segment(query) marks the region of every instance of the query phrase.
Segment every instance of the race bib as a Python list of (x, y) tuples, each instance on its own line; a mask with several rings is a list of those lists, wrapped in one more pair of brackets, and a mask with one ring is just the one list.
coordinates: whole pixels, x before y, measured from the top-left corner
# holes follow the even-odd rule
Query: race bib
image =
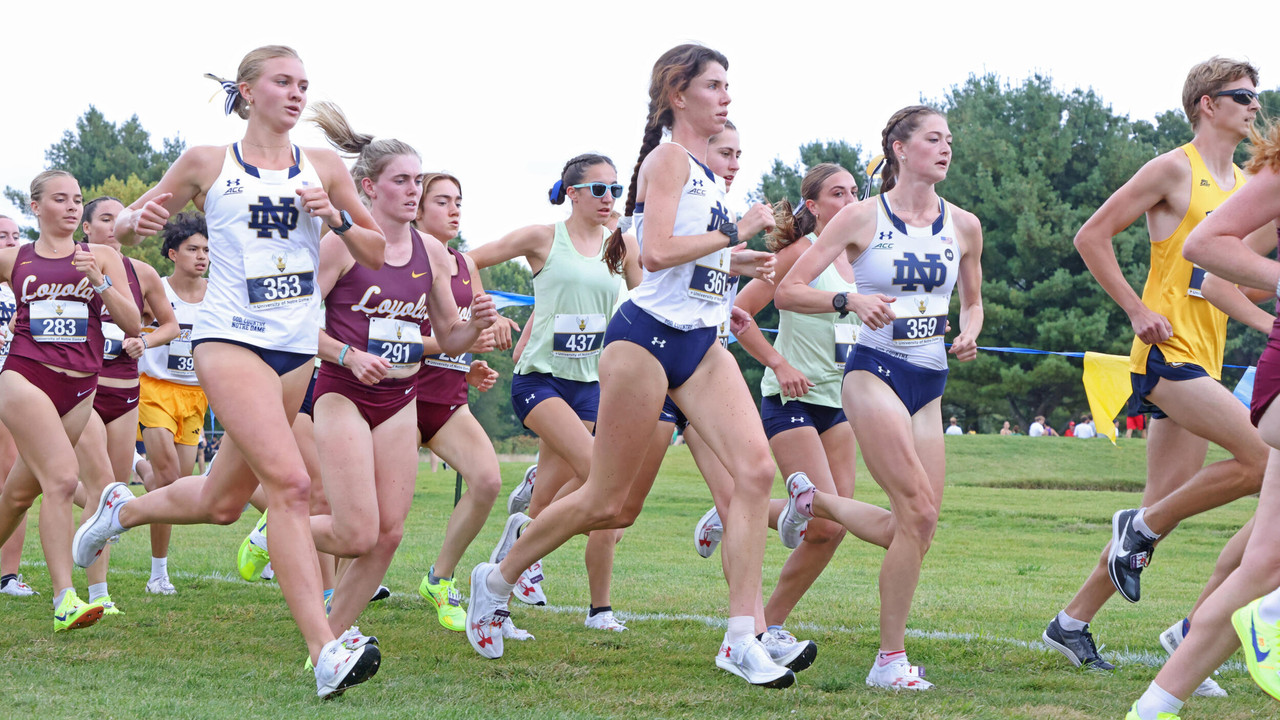
[(1206, 270), (1198, 266), (1193, 265), (1187, 292), (1188, 296), (1203, 298), (1202, 287), (1206, 274)]
[(315, 268), (309, 253), (303, 250), (289, 250), (291, 251), (246, 253), (244, 257), (246, 274), (246, 288), (251, 308), (264, 310), (308, 303), (313, 295)]
[(944, 336), (950, 296), (936, 296), (931, 294), (899, 299), (894, 305), (894, 309), (901, 314), (893, 322), (893, 342), (900, 346), (918, 346), (938, 341)]
[(104, 360), (113, 360), (120, 356), (123, 351), (122, 344), (125, 336), (123, 330), (113, 323), (107, 321), (103, 321), (101, 327), (104, 337), (104, 352), (103, 356)]
[(717, 339), (723, 347), (728, 348), (731, 336), (730, 324), (728, 320), (726, 320), (719, 325), (717, 331)]
[(191, 339), (192, 324), (180, 324), (180, 335), (168, 344), (168, 353), (167, 368), (174, 376), (190, 378), (195, 376), (192, 352)]
[(87, 342), (88, 306), (85, 302), (73, 300), (38, 300), (30, 303), (30, 329), (34, 340), (38, 342), (63, 342), (80, 343)]
[(833, 326), (834, 332), (834, 360), (837, 367), (843, 369), (846, 364), (848, 356), (856, 342), (858, 326), (852, 323), (838, 323)]
[(367, 352), (386, 359), (391, 363), (393, 369), (413, 369), (421, 362), (423, 354), (423, 349), (420, 325), (416, 322), (411, 322), (395, 319), (374, 317), (369, 319), (369, 326)]
[(449, 356), (442, 353), (433, 355), (426, 356), (423, 361), (426, 366), (463, 372), (469, 372), (472, 359), (472, 353), (468, 352), (457, 356)]
[(584, 358), (600, 355), (603, 345), (603, 338), (607, 324), (607, 320), (604, 314), (556, 314), (554, 318), (554, 328), (552, 355), (556, 357), (569, 358)]
[(734, 285), (734, 281), (729, 275), (729, 250), (724, 249), (700, 258), (695, 262), (688, 292), (689, 297), (714, 302), (722, 301)]

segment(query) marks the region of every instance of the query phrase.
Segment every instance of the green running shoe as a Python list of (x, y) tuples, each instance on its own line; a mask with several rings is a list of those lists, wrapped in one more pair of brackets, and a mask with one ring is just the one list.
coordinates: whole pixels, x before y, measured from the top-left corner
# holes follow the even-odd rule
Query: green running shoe
[(103, 615), (124, 615), (123, 611), (119, 609), (117, 605), (112, 601), (109, 595), (105, 595), (100, 597), (97, 602), (101, 603), (104, 609)]
[(69, 590), (64, 596), (61, 602), (55, 610), (54, 619), (54, 631), (59, 632), (87, 627), (97, 622), (103, 616), (105, 609), (101, 602), (86, 603), (79, 599), (73, 590)]
[(238, 554), (238, 570), (242, 578), (247, 581), (252, 581), (258, 578), (270, 560), (267, 545), (267, 512), (264, 511), (259, 521), (241, 544)]
[(434, 603), (437, 608), (438, 622), (447, 629), (460, 632), (465, 630), (466, 624), (466, 612), (461, 606), (462, 600), (460, 594), (454, 586), (454, 579), (441, 579), (439, 583), (433, 585), (429, 581), (431, 575), (427, 575), (422, 579), (419, 589), (419, 593), (424, 599)]
[(1260, 598), (1232, 613), (1232, 623), (1240, 639), (1250, 675), (1260, 687), (1274, 698), (1280, 699), (1280, 630), (1275, 623), (1267, 623), (1258, 617), (1258, 608), (1261, 602)]
[[(1161, 712), (1156, 715), (1156, 720), (1180, 720), (1180, 716), (1165, 712)], [(1137, 711), (1135, 703), (1126, 715), (1125, 720), (1142, 720)]]

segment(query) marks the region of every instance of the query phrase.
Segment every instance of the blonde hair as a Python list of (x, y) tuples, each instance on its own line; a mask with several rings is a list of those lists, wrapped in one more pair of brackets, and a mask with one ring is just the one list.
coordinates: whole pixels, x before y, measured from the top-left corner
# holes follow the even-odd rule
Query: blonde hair
[[(267, 45), (252, 50), (244, 56), (239, 65), (233, 85), (237, 87), (242, 83), (252, 85), (262, 74), (265, 61), (275, 58), (286, 57), (301, 60), (296, 51), (289, 47), (281, 45)], [(243, 96), (239, 94), (237, 89), (234, 96), (234, 101), (227, 113), (234, 112), (243, 119), (249, 119), (250, 105)], [(228, 81), (210, 73), (204, 76), (226, 85)]]
[(1255, 127), (1251, 130), (1250, 139), (1250, 157), (1245, 166), (1245, 171), (1250, 174), (1255, 174), (1265, 169), (1280, 173), (1280, 120), (1270, 119), (1262, 129)]
[(833, 176), (847, 170), (835, 163), (821, 163), (809, 169), (802, 180), (801, 191), (801, 210), (794, 212), (789, 200), (781, 200), (773, 206), (776, 227), (766, 235), (766, 248), (775, 253), (816, 229), (817, 218), (808, 207), (805, 201), (818, 199), (824, 183)]
[(32, 180), (29, 190), (29, 197), (31, 202), (39, 202), (43, 197), (46, 185), (55, 178), (60, 177), (67, 177), (75, 180), (74, 176), (69, 172), (62, 170), (47, 170), (40, 173)]
[(1247, 77), (1256, 87), (1259, 77), (1258, 69), (1247, 62), (1233, 60), (1217, 56), (1198, 64), (1190, 70), (1184, 84), (1182, 99), (1184, 111), (1194, 131), (1200, 118), (1199, 99), (1207, 95), (1212, 97), (1228, 83)]
[(322, 129), (329, 143), (341, 152), (358, 156), (351, 170), (351, 175), (360, 194), (367, 201), (361, 180), (367, 178), (376, 182), (390, 161), (396, 157), (404, 155), (413, 156), (420, 161), (421, 157), (414, 148), (402, 141), (394, 139), (377, 140), (372, 135), (357, 133), (350, 125), (344, 113), (335, 103), (320, 101), (312, 105), (311, 120)]

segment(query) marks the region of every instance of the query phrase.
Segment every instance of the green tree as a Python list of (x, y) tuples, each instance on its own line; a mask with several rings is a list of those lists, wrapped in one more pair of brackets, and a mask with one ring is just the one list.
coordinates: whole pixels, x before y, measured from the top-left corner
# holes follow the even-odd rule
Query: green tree
[[(135, 174), (130, 174), (126, 180), (120, 180), (113, 174), (98, 185), (90, 187), (81, 186), (86, 201), (103, 196), (115, 197), (121, 201), (126, 207), (138, 199), (151, 187), (150, 183), (145, 182)], [(161, 253), (162, 239), (157, 235), (145, 239), (137, 245), (123, 247), (123, 254), (145, 262), (153, 267), (162, 277), (172, 273), (172, 262)], [(77, 231), (77, 237), (83, 239), (83, 229)], [(194, 205), (189, 203), (186, 210), (194, 210)]]
[[(510, 389), (514, 366), (511, 350), (487, 352), (477, 358), (484, 360), (500, 374), (494, 387), (485, 393), (480, 393), (472, 387), (469, 399), (471, 410), (486, 431), (495, 442), (522, 435), (532, 435), (523, 426), (512, 409)], [(485, 290), (496, 290), (527, 295), (532, 295), (532, 274), (524, 264), (513, 260), (479, 271)], [(518, 306), (504, 309), (501, 314), (514, 320), (523, 328), (532, 311), (532, 306)]]

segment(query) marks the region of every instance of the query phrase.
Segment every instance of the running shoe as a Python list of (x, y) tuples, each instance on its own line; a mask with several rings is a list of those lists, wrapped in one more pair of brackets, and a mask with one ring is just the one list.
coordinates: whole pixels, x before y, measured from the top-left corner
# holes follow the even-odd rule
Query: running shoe
[(378, 589), (375, 592), (370, 601), (371, 602), (376, 602), (384, 600), (390, 597), (392, 593), (388, 587), (384, 585), (379, 585)]
[(466, 627), (466, 612), (462, 607), (462, 598), (460, 592), (456, 589), (452, 578), (441, 579), (435, 585), (429, 582), (430, 574), (423, 577), (418, 590), (422, 597), (436, 606), (438, 619), (441, 626), (452, 631), (464, 631)]
[(809, 640), (799, 641), (790, 632), (780, 628), (765, 631), (759, 639), (769, 653), (775, 663), (798, 673), (811, 666), (817, 654), (817, 644)]
[[(1154, 720), (1180, 720), (1180, 716), (1174, 714), (1163, 712), (1159, 712)], [(1136, 702), (1125, 716), (1125, 720), (1143, 720), (1137, 712)]]
[(135, 498), (125, 483), (116, 482), (108, 485), (103, 491), (94, 514), (78, 528), (73, 538), (72, 554), (75, 564), (86, 569), (97, 560), (106, 544), (127, 530), (115, 523), (119, 508)]
[(1232, 623), (1240, 639), (1250, 675), (1260, 687), (1274, 698), (1280, 701), (1280, 629), (1277, 624), (1263, 621), (1258, 615), (1258, 609), (1262, 599), (1257, 599), (1232, 613)]
[(6, 584), (0, 586), (0, 594), (3, 594), (18, 597), (26, 597), (40, 594), (31, 587), (25, 583), (22, 575), (18, 574), (15, 578), (10, 579)]
[(1048, 646), (1060, 652), (1076, 667), (1085, 667), (1089, 669), (1109, 671), (1114, 669), (1114, 665), (1102, 659), (1099, 654), (1087, 624), (1080, 631), (1067, 631), (1063, 629), (1055, 616), (1042, 635), (1042, 641)]
[(542, 570), (542, 561), (540, 560), (522, 572), (512, 595), (522, 602), (531, 605), (546, 606), (546, 597), (540, 583), (545, 579)]
[(358, 626), (352, 626), (336, 639), (350, 650), (355, 650), (367, 645), (378, 645), (378, 639), (374, 636), (367, 636), (361, 633)]
[(516, 512), (508, 517), (498, 543), (491, 554), (489, 562), (495, 564), (503, 560), (522, 532), (525, 525), (532, 520), (522, 512)]
[(238, 567), (239, 573), (244, 580), (251, 581), (258, 578), (270, 561), (267, 538), (267, 511), (264, 511), (258, 522), (245, 538), (238, 551)]
[(788, 496), (787, 504), (779, 516), (777, 522), (778, 533), (784, 546), (791, 549), (797, 548), (803, 538), (810, 518), (804, 516), (796, 506), (797, 497), (816, 488), (803, 472), (796, 472), (789, 477), (786, 484)]
[(1112, 542), (1108, 552), (1108, 568), (1110, 577), (1118, 592), (1132, 604), (1140, 601), (1140, 576), (1142, 571), (1149, 563), (1154, 551), (1154, 541), (1141, 533), (1131, 523), (1138, 512), (1137, 508), (1117, 511), (1112, 519), (1113, 531)]
[[(1185, 637), (1185, 633), (1189, 623), (1184, 619), (1176, 622), (1160, 634), (1159, 639), (1161, 645), (1171, 656)], [(1205, 679), (1196, 689), (1193, 693), (1194, 696), (1205, 697), (1227, 697), (1228, 693), (1211, 676)]]
[(754, 637), (749, 637), (742, 641), (731, 645), (726, 634), (715, 660), (716, 666), (742, 678), (751, 684), (771, 688), (779, 689), (789, 687), (795, 682), (795, 676), (792, 671), (776, 664), (764, 646)]
[(904, 655), (883, 666), (879, 665), (878, 661), (874, 662), (865, 682), (868, 686), (896, 690), (912, 690), (919, 691), (933, 689), (934, 685), (925, 679), (925, 671), (923, 667), (911, 665)]
[(104, 609), (103, 615), (120, 615), (124, 614), (112, 600), (109, 595), (105, 595), (100, 597), (97, 602), (100, 602)]
[(275, 574), (272, 567), (269, 561), (260, 575), (260, 578), (267, 581), (271, 581), (274, 580)]
[(534, 640), (535, 638), (532, 634), (515, 626), (514, 622), (508, 617), (502, 626), (502, 635), (505, 640), (524, 641)]
[(176, 594), (176, 589), (167, 576), (160, 578), (153, 578), (148, 581), (145, 587), (145, 591), (151, 594), (168, 595), (172, 595)]
[(711, 507), (702, 517), (695, 526), (694, 532), (695, 548), (698, 554), (704, 558), (709, 558), (714, 552), (723, 537), (723, 526), (716, 507)]
[(87, 603), (80, 600), (73, 590), (68, 590), (54, 612), (54, 631), (59, 632), (91, 626), (103, 617), (105, 609), (100, 601)]
[(537, 463), (527, 468), (521, 482), (513, 489), (508, 498), (507, 509), (509, 515), (526, 512), (530, 504), (537, 471)]
[(588, 616), (583, 624), (588, 628), (592, 629), (616, 632), (623, 632), (627, 630), (623, 621), (616, 619), (612, 611), (605, 611), (592, 616)]
[(377, 645), (369, 643), (354, 649), (350, 648), (340, 639), (336, 639), (326, 644), (319, 655), (314, 671), (318, 696), (324, 699), (337, 697), (351, 687), (367, 680), (377, 673), (380, 664), (381, 656)]
[(502, 657), (504, 635), (502, 627), (509, 616), (507, 605), (507, 597), (498, 597), (487, 588), (487, 580), (491, 572), (498, 572), (498, 565), (491, 563), (480, 563), (471, 572), (471, 597), (466, 616), (466, 631), (468, 640), (475, 651), (485, 658), (494, 659)]

